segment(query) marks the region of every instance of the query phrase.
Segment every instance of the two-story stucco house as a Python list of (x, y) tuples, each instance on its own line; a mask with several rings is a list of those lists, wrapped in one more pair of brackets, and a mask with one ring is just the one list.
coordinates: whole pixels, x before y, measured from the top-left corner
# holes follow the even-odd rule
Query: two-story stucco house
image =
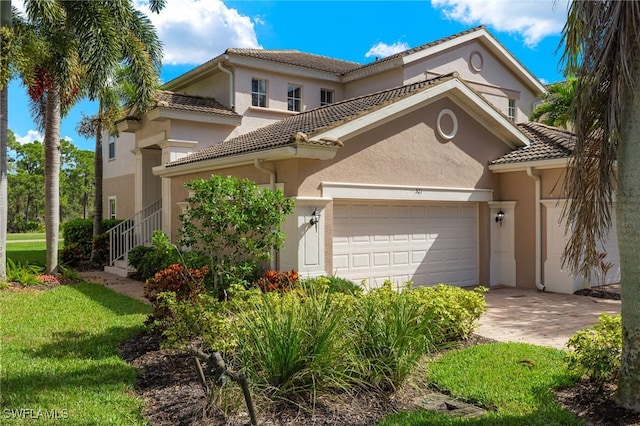
[[(106, 215), (126, 219), (144, 229), (160, 228), (175, 239), (187, 192), (183, 183), (215, 174), (245, 177), (272, 188), (279, 188), (296, 200), (295, 212), (283, 225), (288, 237), (273, 266), (281, 270), (296, 268), (303, 276), (333, 274), (374, 286), (387, 279), (425, 285), (445, 282), (462, 286), (479, 284), (529, 287), (569, 293), (588, 284), (563, 271), (560, 256), (564, 243), (564, 225), (558, 222), (564, 201), (562, 190), (565, 167), (575, 139), (571, 133), (527, 121), (536, 101), (545, 91), (545, 87), (482, 26), (365, 65), (296, 51), (232, 49), (166, 84), (158, 94), (156, 106), (140, 119), (126, 118), (119, 123), (120, 136), (105, 146), (104, 185)], [(615, 238), (602, 244), (611, 261), (617, 262)], [(134, 235), (149, 235), (139, 229), (127, 231)], [(617, 273), (609, 273), (609, 280), (617, 283)], [(125, 246), (114, 257), (125, 256)]]

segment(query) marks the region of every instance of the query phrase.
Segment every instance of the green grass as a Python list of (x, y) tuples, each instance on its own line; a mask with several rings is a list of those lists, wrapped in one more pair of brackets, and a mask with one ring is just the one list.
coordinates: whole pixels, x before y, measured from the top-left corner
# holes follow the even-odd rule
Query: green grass
[[(6, 248), (7, 257), (17, 263), (44, 266), (46, 265), (46, 242), (42, 241), (31, 241), (29, 242), (8, 242)], [(14, 235), (44, 235), (42, 234), (11, 234)], [(59, 249), (62, 249), (63, 245), (63, 241), (59, 241)]]
[[(53, 424), (114, 425), (142, 424), (142, 401), (132, 396), (132, 388), (135, 382), (135, 370), (118, 357), (117, 345), (143, 328), (143, 323), (150, 310), (148, 306), (98, 285), (85, 283), (74, 286), (61, 286), (49, 291), (21, 293), (0, 292), (0, 302), (2, 379), (0, 383), (1, 424)], [(26, 416), (11, 416), (12, 410), (30, 410)], [(47, 413), (67, 418), (54, 420), (46, 419)], [(39, 409), (42, 416), (37, 421), (28, 417), (38, 415)]]
[(9, 233), (11, 234), (7, 234), (7, 240), (8, 242), (20, 240), (43, 240), (46, 238), (45, 233)]
[(491, 410), (486, 416), (474, 419), (462, 419), (439, 413), (431, 413), (422, 411), (392, 415), (381, 422), (380, 426), (403, 425), (574, 425), (582, 424), (574, 415), (563, 409), (555, 402), (551, 389), (570, 385), (578, 378), (568, 371), (563, 353), (555, 349), (516, 343), (495, 343), (475, 346), (463, 350), (451, 351), (428, 366), (429, 379), (433, 385), (459, 399), (467, 401)]

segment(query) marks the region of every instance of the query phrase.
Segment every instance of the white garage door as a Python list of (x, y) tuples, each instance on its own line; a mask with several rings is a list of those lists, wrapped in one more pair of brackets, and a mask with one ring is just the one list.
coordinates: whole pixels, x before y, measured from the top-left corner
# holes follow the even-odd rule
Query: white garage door
[(403, 203), (353, 202), (353, 203), (334, 203), (333, 271), (335, 275), (359, 282), (364, 279), (371, 286), (379, 286), (387, 278), (399, 284), (411, 280), (417, 285), (431, 285), (439, 283), (447, 283), (460, 286), (477, 285), (477, 209), (474, 203), (423, 203), (407, 204)]

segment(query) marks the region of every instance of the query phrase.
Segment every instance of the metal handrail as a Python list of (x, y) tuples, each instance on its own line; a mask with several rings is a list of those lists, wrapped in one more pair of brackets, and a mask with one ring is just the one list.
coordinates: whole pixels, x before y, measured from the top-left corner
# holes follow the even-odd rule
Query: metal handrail
[(113, 266), (117, 260), (125, 258), (131, 249), (137, 246), (151, 242), (152, 236), (154, 231), (162, 228), (162, 224), (161, 220), (162, 214), (162, 200), (160, 199), (147, 206), (108, 231), (109, 235), (110, 249), (110, 265)]

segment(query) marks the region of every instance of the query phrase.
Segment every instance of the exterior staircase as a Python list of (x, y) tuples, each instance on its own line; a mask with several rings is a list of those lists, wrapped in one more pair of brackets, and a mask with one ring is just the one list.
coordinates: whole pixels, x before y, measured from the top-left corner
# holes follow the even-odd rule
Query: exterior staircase
[(124, 220), (119, 224), (108, 231), (109, 236), (110, 254), (109, 264), (104, 269), (105, 271), (119, 276), (126, 277), (136, 271), (128, 265), (128, 254), (132, 248), (142, 245), (147, 245), (151, 243), (153, 232), (162, 229), (162, 200), (157, 200), (132, 216)]

